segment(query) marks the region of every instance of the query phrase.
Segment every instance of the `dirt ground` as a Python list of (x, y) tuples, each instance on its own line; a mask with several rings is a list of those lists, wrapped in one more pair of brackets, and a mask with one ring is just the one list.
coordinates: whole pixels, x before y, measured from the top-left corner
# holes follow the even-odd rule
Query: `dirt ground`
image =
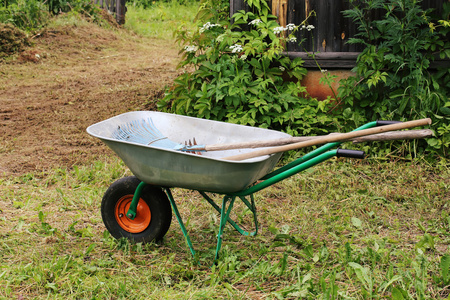
[(33, 46), (11, 60), (0, 61), (0, 177), (17, 176), (30, 172), (45, 172), (58, 167), (69, 167), (91, 161), (103, 155), (113, 153), (101, 142), (91, 137), (85, 131), (89, 125), (124, 112), (135, 110), (155, 110), (155, 100), (163, 94), (165, 86), (169, 85), (177, 75), (178, 50), (174, 45), (164, 41), (138, 37), (123, 29), (107, 30), (92, 24), (83, 24), (78, 26), (66, 26), (53, 30), (48, 30), (32, 38)]

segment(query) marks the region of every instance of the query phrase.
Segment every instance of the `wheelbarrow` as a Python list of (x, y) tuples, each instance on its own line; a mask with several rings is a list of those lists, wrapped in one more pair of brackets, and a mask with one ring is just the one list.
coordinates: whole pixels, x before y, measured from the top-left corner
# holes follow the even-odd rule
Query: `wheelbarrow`
[[(108, 188), (103, 197), (101, 205), (101, 214), (105, 227), (115, 239), (124, 237), (134, 242), (148, 242), (161, 240), (169, 229), (174, 212), (191, 253), (195, 258), (195, 252), (171, 191), (172, 188), (183, 188), (197, 191), (220, 215), (215, 256), (215, 260), (218, 258), (222, 243), (224, 227), (228, 223), (241, 234), (247, 236), (255, 236), (258, 232), (257, 213), (254, 194), (259, 191), (333, 157), (365, 158), (364, 151), (339, 149), (343, 139), (336, 139), (283, 166), (273, 171), (284, 150), (239, 160), (227, 159), (266, 150), (262, 147), (255, 149), (249, 148), (200, 152), (194, 144), (191, 148), (183, 147), (187, 139), (206, 144), (215, 144), (246, 143), (255, 139), (265, 141), (284, 140), (292, 138), (288, 134), (272, 130), (158, 112), (150, 111), (138, 111), (125, 113), (89, 126), (86, 131), (91, 135), (100, 139), (120, 157), (134, 175), (117, 180)], [(242, 201), (252, 214), (254, 231), (250, 232), (245, 230), (229, 216), (236, 201)], [(378, 126), (395, 126), (389, 121), (377, 121), (368, 123), (354, 130), (362, 132)], [(147, 143), (147, 131), (157, 131), (158, 137)], [(213, 199), (212, 194), (222, 194), (222, 201), (219, 206)], [(170, 141), (169, 145), (160, 143), (160, 140)]]

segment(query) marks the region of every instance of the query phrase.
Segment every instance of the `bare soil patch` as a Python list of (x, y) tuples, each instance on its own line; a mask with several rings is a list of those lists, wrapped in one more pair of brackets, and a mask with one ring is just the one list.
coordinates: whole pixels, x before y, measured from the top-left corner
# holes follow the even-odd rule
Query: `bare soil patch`
[(79, 26), (67, 26), (52, 30), (47, 30), (33, 39), (33, 46), (28, 48), (11, 60), (0, 62), (0, 177), (21, 175), (30, 172), (45, 171), (59, 167), (69, 167), (91, 161), (111, 151), (99, 141), (86, 134), (86, 128), (94, 123), (124, 112), (134, 110), (155, 109), (155, 100), (162, 95), (165, 86), (169, 85), (177, 75), (176, 66), (178, 60), (176, 46), (165, 41), (135, 36), (123, 29), (105, 29), (93, 24), (83, 24)]

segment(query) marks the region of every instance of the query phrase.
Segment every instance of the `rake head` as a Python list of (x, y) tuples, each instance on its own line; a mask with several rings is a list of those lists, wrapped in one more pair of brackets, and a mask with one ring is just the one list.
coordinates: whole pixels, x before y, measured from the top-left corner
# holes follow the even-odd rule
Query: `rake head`
[(194, 136), (193, 141), (190, 140), (190, 139), (187, 141), (185, 141), (185, 147), (182, 149), (181, 150), (186, 152), (195, 154), (200, 155), (202, 155), (202, 151), (205, 151), (203, 150), (193, 151), (196, 150), (197, 150), (195, 146), (199, 146), (198, 145), (196, 141)]
[(119, 140), (124, 141), (147, 145), (150, 145), (161, 148), (187, 152), (190, 153), (200, 154), (200, 152), (194, 151), (190, 149), (197, 145), (194, 137), (193, 144), (189, 139), (189, 142), (185, 142), (185, 145), (172, 141), (162, 134), (156, 127), (153, 122), (151, 118), (147, 118), (149, 119), (134, 120), (128, 123), (123, 124), (119, 126), (112, 134), (112, 138)]
[(147, 145), (150, 145), (162, 148), (169, 149), (177, 150), (184, 147), (182, 144), (177, 143), (170, 140), (161, 133), (155, 126), (150, 118), (146, 119), (134, 120), (128, 123), (120, 125), (113, 133), (112, 136), (114, 139)]

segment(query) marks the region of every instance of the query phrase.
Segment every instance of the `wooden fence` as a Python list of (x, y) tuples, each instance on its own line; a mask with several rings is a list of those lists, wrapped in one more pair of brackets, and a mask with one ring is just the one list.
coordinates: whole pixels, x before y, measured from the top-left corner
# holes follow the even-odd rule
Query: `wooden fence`
[(101, 7), (114, 15), (116, 20), (119, 24), (124, 24), (125, 22), (126, 7), (125, 4), (126, 0), (93, 0), (95, 4), (97, 4)]
[[(298, 41), (305, 39), (301, 46), (295, 43), (289, 43), (286, 50), (291, 57), (299, 56), (305, 59), (305, 66), (314, 67), (316, 63), (308, 57), (307, 52), (317, 52), (316, 59), (320, 61), (320, 65), (327, 68), (352, 68), (355, 64), (357, 56), (363, 50), (362, 45), (351, 45), (347, 43), (350, 38), (354, 37), (357, 31), (357, 25), (353, 23), (351, 19), (343, 16), (342, 11), (346, 10), (350, 8), (348, 0), (271, 0), (272, 14), (276, 15), (281, 26), (285, 26), (290, 23), (299, 24), (304, 21), (311, 11), (315, 11), (316, 15), (308, 20), (308, 24), (313, 25), (315, 29), (310, 31), (304, 30), (298, 31), (296, 36)], [(423, 0), (420, 5), (424, 8), (435, 8), (438, 12), (442, 11), (443, 3), (450, 0)], [(238, 10), (249, 10), (243, 0), (230, 0), (230, 13), (233, 14)], [(375, 11), (372, 17), (377, 18), (381, 17), (380, 12)]]

